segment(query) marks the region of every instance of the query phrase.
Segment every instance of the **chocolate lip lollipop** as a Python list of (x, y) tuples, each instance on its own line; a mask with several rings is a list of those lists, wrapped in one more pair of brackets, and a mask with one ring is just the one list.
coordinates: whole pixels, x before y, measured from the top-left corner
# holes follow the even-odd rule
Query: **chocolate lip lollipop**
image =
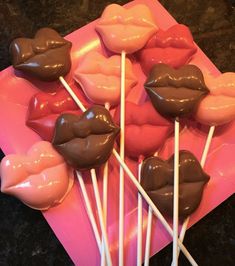
[(197, 66), (193, 65), (187, 65), (180, 68), (176, 70), (165, 64), (156, 64), (152, 69), (150, 74), (144, 86), (156, 110), (164, 116), (173, 118), (190, 115), (194, 111), (197, 106), (199, 102), (209, 91), (205, 84), (202, 72)]
[[(158, 157), (150, 157), (144, 160), (141, 171), (141, 184), (161, 212), (166, 214), (171, 217), (173, 212), (173, 202), (174, 180), (174, 154), (166, 161)], [(204, 186), (210, 179), (209, 175), (204, 172), (200, 164), (194, 155), (190, 152), (182, 149), (179, 153), (179, 217), (183, 219), (196, 210), (200, 203), (202, 196)]]
[(119, 128), (115, 125), (109, 112), (102, 106), (95, 105), (86, 111), (80, 116), (69, 114), (64, 114), (59, 117), (56, 122), (54, 136), (52, 142), (56, 150), (65, 158), (67, 162), (75, 168), (81, 170), (85, 170), (95, 168), (100, 166), (107, 161), (112, 151), (115, 140), (119, 132)]
[(48, 28), (43, 28), (38, 30), (33, 39), (27, 38), (18, 38), (12, 41), (9, 49), (12, 57), (12, 62), (15, 69), (23, 71), (44, 81), (52, 81), (56, 80), (61, 76), (65, 76), (69, 72), (71, 67), (70, 50), (72, 46), (71, 42), (68, 41), (61, 37), (55, 30)]

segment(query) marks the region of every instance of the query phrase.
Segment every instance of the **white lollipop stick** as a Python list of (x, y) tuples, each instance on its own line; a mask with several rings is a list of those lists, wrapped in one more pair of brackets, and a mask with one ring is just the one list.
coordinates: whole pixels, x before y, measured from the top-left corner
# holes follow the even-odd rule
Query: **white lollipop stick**
[[(121, 89), (120, 98), (121, 96), (120, 103), (120, 156), (123, 161), (124, 161), (124, 156), (125, 156), (124, 152), (125, 144), (125, 59), (126, 53), (122, 50), (121, 57)], [(119, 266), (123, 266), (124, 254), (124, 171), (122, 167), (120, 167), (120, 173), (119, 194)]]
[[(148, 266), (149, 265), (150, 253), (151, 238), (152, 224), (152, 209), (149, 205), (148, 209), (147, 226), (146, 232), (146, 236), (145, 253), (144, 266)], [(157, 156), (158, 154), (158, 152), (155, 152), (154, 156)]]
[(78, 98), (75, 93), (74, 93), (72, 89), (62, 76), (60, 76), (59, 79), (62, 84), (73, 99), (81, 110), (84, 112), (86, 111), (86, 109), (82, 103)]
[[(125, 163), (121, 158), (115, 149), (113, 149), (113, 154), (131, 180), (138, 190), (142, 195), (142, 196), (152, 209), (154, 213), (158, 218), (161, 222), (169, 234), (173, 237), (173, 232), (170, 226), (165, 219), (148, 195), (136, 178)], [(178, 245), (186, 257), (193, 266), (198, 266), (198, 265), (191, 255), (179, 239), (178, 241)], [(82, 103), (81, 102), (75, 94), (73, 92), (73, 97), (71, 94), (71, 96), (74, 100), (78, 106), (82, 106), (80, 108), (84, 111), (86, 110)], [(70, 90), (66, 90), (69, 92), (72, 91), (71, 87)], [(69, 87), (68, 83), (65, 88)]]
[(85, 202), (87, 214), (89, 219), (92, 226), (92, 227), (99, 250), (101, 253), (101, 241), (99, 233), (95, 219), (93, 213), (90, 203), (85, 186), (83, 178), (80, 172), (78, 171), (76, 171), (76, 175), (78, 179), (81, 189), (83, 197)]
[(174, 190), (173, 209), (173, 264), (174, 266), (178, 266), (178, 243), (177, 245), (178, 239), (178, 226), (179, 206), (179, 122), (177, 117), (175, 120), (175, 129), (174, 148)]
[[(142, 218), (142, 197), (140, 193), (138, 193), (138, 215), (137, 232), (137, 266), (141, 266), (142, 264), (142, 227), (143, 223)], [(141, 178), (141, 170), (142, 162), (140, 162), (138, 166), (138, 180), (140, 184)]]
[(104, 240), (104, 247), (107, 261), (107, 265), (110, 266), (112, 265), (111, 256), (109, 250), (107, 233), (106, 233), (103, 214), (100, 197), (99, 193), (97, 179), (95, 169), (91, 169), (90, 171), (95, 197), (96, 202), (97, 206), (99, 220), (102, 234), (103, 242)]
[(149, 265), (150, 251), (151, 236), (152, 226), (152, 209), (149, 205), (148, 211), (147, 226), (146, 238), (145, 255), (144, 266), (148, 266)]
[[(163, 225), (169, 234), (173, 237), (173, 231), (169, 224), (167, 222), (163, 215), (161, 213), (150, 198), (144, 189), (140, 184), (129, 168), (121, 158), (115, 149), (113, 149), (113, 153), (116, 158), (120, 164), (123, 168), (126, 173), (134, 184), (138, 190), (142, 195), (142, 196), (152, 209), (154, 213)], [(195, 266), (198, 265), (186, 248), (179, 239), (177, 239), (178, 243), (178, 245), (184, 254), (191, 264), (191, 265)]]
[[(105, 228), (107, 231), (107, 202), (108, 184), (108, 160), (105, 164), (103, 172), (103, 213)], [(105, 266), (105, 259), (104, 240), (102, 237), (102, 245), (101, 262), (101, 266)], [(110, 108), (110, 107), (109, 103), (107, 103), (106, 102), (105, 107), (108, 111)]]
[[(201, 160), (201, 165), (203, 169), (204, 167), (208, 153), (209, 149), (212, 139), (215, 130), (215, 126), (211, 126), (209, 130), (208, 135), (207, 137), (205, 146), (203, 152)], [(186, 218), (181, 229), (180, 236), (180, 241), (183, 242), (188, 225), (190, 217), (190, 216)], [(180, 252), (180, 251), (178, 248), (178, 256)], [(173, 266), (173, 263), (172, 264)]]

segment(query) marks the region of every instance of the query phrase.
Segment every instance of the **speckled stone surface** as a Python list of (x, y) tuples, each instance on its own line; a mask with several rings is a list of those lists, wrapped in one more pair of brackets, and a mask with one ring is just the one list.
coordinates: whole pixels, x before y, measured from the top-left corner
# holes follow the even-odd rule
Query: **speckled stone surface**
[[(120, 1), (58, 0), (27, 0), (0, 0), (0, 70), (10, 65), (8, 47), (12, 39), (21, 36), (32, 37), (38, 28), (45, 26), (53, 27), (62, 34), (65, 35), (86, 24), (98, 17), (106, 5), (114, 2), (122, 4), (128, 1)], [(0, 194), (0, 266), (5, 265), (15, 266), (22, 265), (46, 265), (67, 266), (74, 265), (42, 216), (40, 212), (29, 209), (14, 198)], [(218, 0), (162, 0), (161, 2), (172, 15), (181, 23), (188, 25), (191, 29), (197, 43), (221, 71), (235, 71), (235, 18), (234, 1)], [(188, 231), (185, 240), (185, 244), (200, 265), (210, 266), (235, 265), (235, 194), (227, 200)], [(171, 246), (169, 246), (151, 259), (150, 265), (171, 265)], [(180, 257), (180, 265), (189, 265), (182, 255)]]

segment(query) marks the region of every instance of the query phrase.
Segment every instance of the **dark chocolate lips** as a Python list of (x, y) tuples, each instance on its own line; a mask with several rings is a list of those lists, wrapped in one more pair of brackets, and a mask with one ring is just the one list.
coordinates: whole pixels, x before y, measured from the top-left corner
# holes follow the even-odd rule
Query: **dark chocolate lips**
[(158, 112), (164, 116), (174, 118), (178, 117), (187, 116), (194, 112), (199, 102), (209, 91), (205, 84), (202, 72), (197, 66), (193, 65), (188, 65), (184, 66), (177, 70), (167, 65), (163, 64), (158, 64), (153, 67), (149, 76), (144, 86), (155, 108)]
[(81, 170), (85, 170), (98, 167), (107, 161), (112, 151), (115, 140), (119, 132), (119, 128), (115, 125), (109, 112), (102, 106), (95, 105), (79, 116), (72, 114), (63, 114), (57, 119), (55, 128), (54, 137), (52, 142), (57, 151), (64, 157), (67, 162), (75, 168)]
[[(168, 216), (172, 217), (173, 211), (173, 202), (174, 180), (174, 154), (169, 159), (165, 161), (158, 157), (150, 157), (144, 160), (141, 171), (141, 184), (160, 211)], [(203, 171), (200, 164), (193, 154), (188, 151), (181, 150), (179, 156), (179, 215), (181, 219), (185, 218), (196, 210), (200, 203), (202, 196), (204, 186), (208, 182), (210, 177)]]
[(61, 76), (65, 76), (70, 70), (71, 66), (70, 51), (72, 44), (68, 41), (61, 37), (55, 30), (48, 28), (43, 28), (38, 30), (34, 38), (35, 39), (23, 38), (18, 38), (13, 41), (10, 46), (10, 51), (12, 58), (12, 63), (14, 68), (36, 77), (44, 81), (52, 81), (56, 80)]

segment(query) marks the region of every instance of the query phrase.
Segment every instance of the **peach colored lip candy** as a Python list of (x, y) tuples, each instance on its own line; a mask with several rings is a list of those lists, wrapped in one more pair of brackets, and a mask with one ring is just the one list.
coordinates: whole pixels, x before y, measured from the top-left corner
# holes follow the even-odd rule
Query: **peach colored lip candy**
[(106, 47), (110, 50), (116, 53), (121, 53), (123, 50), (127, 53), (131, 53), (135, 52), (143, 47), (151, 36), (158, 30), (150, 10), (147, 6), (139, 4), (132, 7), (123, 7), (119, 5), (115, 4), (111, 4), (106, 7), (100, 19), (97, 24), (96, 29), (101, 36)]
[[(108, 58), (97, 52), (89, 52), (86, 56), (80, 63), (74, 74), (74, 79), (79, 83), (87, 97), (93, 102), (97, 104), (104, 104), (108, 103), (112, 106), (117, 105), (120, 100), (120, 91), (121, 83), (120, 79), (121, 73), (121, 60), (119, 55), (115, 55)], [(126, 59), (125, 84), (125, 91), (127, 95), (131, 89), (138, 82), (133, 72), (131, 61), (128, 59)]]
[(221, 125), (229, 122), (235, 119), (235, 73), (229, 72), (216, 77), (206, 74), (204, 76), (206, 85), (207, 85), (210, 92), (200, 103), (198, 107), (197, 112), (195, 116), (196, 120), (197, 120), (203, 124), (206, 124), (212, 126)]
[(18, 155), (16, 154), (8, 155), (2, 160), (0, 168), (1, 176), (1, 192), (12, 195), (16, 197), (31, 208), (41, 210), (46, 210), (62, 202), (72, 187), (74, 179), (73, 178), (73, 172), (68, 167), (61, 156), (57, 153), (49, 142), (41, 141), (33, 145), (28, 151), (26, 155)]

